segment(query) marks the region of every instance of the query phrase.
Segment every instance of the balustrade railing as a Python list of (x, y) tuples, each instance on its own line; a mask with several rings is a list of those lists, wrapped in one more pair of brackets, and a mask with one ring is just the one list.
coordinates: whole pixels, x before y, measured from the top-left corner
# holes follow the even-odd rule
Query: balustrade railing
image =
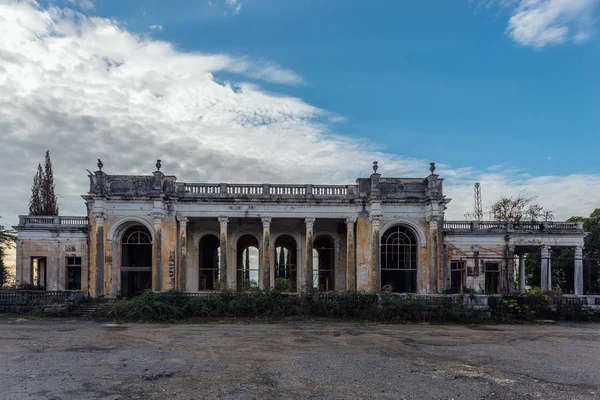
[(230, 194), (263, 194), (263, 185), (251, 185), (245, 184), (247, 185), (227, 185), (227, 193)]
[(0, 305), (37, 305), (63, 303), (71, 301), (78, 301), (84, 298), (82, 291), (55, 291), (33, 290), (0, 290)]
[(330, 186), (320, 185), (314, 185), (312, 188), (312, 194), (316, 195), (335, 196), (344, 196), (348, 194), (348, 187), (346, 186), (334, 185), (336, 186), (328, 185)]
[(270, 185), (270, 195), (306, 195), (306, 185)]
[(186, 193), (202, 195), (215, 195), (220, 193), (220, 185), (216, 184), (187, 184), (187, 182), (184, 186), (184, 192)]
[(471, 232), (484, 231), (501, 231), (505, 230), (509, 231), (532, 232), (538, 232), (550, 230), (556, 232), (583, 232), (583, 227), (580, 223), (574, 222), (521, 222), (517, 223), (493, 221), (444, 221), (444, 229), (449, 232), (458, 231), (467, 231)]
[(19, 216), (19, 226), (25, 227), (38, 226), (46, 226), (59, 225), (65, 227), (83, 227), (88, 225), (88, 218), (84, 216)]

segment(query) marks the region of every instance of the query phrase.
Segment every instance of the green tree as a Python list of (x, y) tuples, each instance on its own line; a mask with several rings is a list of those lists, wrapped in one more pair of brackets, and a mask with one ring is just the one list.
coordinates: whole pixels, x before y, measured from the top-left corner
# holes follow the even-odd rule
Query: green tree
[(8, 272), (6, 267), (4, 263), (4, 257), (10, 248), (14, 247), (14, 243), (16, 239), (16, 234), (13, 230), (5, 229), (4, 226), (0, 225), (0, 287), (4, 285), (8, 278)]
[(43, 180), (43, 171), (40, 163), (38, 167), (36, 174), (34, 175), (32, 188), (31, 189), (31, 196), (29, 204), (29, 215), (43, 215), (43, 206), (41, 196), (41, 184)]
[(53, 175), (53, 170), (49, 150), (47, 150), (45, 156), (44, 174), (44, 178), (41, 185), (41, 191), (44, 215), (57, 216), (59, 212), (57, 197), (55, 193), (55, 185)]
[(38, 215), (57, 216), (59, 212), (57, 197), (55, 191), (55, 186), (53, 174), (52, 164), (49, 151), (46, 151), (44, 169), (39, 163), (36, 174), (34, 176), (29, 207), (29, 215)]
[(514, 197), (509, 197), (503, 196), (494, 203), (492, 205), (491, 209), (494, 219), (498, 221), (519, 223), (523, 220), (539, 221), (544, 220), (548, 221), (553, 219), (553, 215), (551, 211), (545, 211), (543, 207), (533, 201), (537, 198), (534, 196), (529, 196), (524, 190)]

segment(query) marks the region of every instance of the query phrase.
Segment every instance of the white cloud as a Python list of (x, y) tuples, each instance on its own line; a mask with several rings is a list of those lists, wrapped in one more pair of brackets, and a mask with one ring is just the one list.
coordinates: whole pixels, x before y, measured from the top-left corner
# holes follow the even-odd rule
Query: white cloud
[(79, 8), (82, 10), (87, 11), (94, 10), (95, 8), (95, 1), (93, 0), (66, 0), (66, 2)]
[(506, 32), (518, 44), (537, 48), (569, 42), (581, 42), (589, 39), (593, 33), (594, 13), (599, 0), (481, 0), (480, 4), (490, 7), (495, 4), (510, 9), (511, 13)]
[(159, 31), (163, 31), (163, 26), (161, 25), (153, 24), (155, 25), (151, 25), (148, 27), (152, 30)]
[(242, 6), (242, 5), (241, 1), (237, 0), (225, 0), (225, 3), (232, 8), (234, 13), (237, 14), (239, 14), (241, 10)]
[[(286, 84), (303, 83), (301, 75), (273, 63), (225, 55), (182, 52), (169, 43), (133, 34), (113, 20), (82, 15), (73, 11), (55, 8), (43, 9), (33, 3), (0, 0), (0, 165), (3, 193), (0, 209), (1, 224), (16, 224), (16, 215), (26, 213), (32, 177), (47, 148), (52, 154), (62, 215), (85, 214), (85, 207), (79, 195), (87, 191), (86, 169), (94, 169), (97, 157), (102, 159), (107, 173), (152, 173), (155, 159), (162, 159), (164, 173), (177, 175), (181, 182), (248, 182), (353, 183), (356, 178), (369, 175), (372, 160), (379, 160), (381, 173), (387, 176), (423, 177), (428, 174), (428, 160), (417, 160), (380, 152), (372, 143), (335, 134), (328, 129), (331, 124), (343, 122), (343, 118), (308, 104), (301, 99), (265, 91), (259, 86), (245, 82), (247, 77)], [(469, 167), (451, 167), (438, 164), (438, 171), (446, 180), (446, 193), (453, 198), (448, 211), (448, 218), (460, 218), (472, 208), (472, 183), (481, 180), (485, 204), (503, 194), (515, 194), (524, 189), (539, 196), (539, 203), (555, 211), (557, 218), (588, 214), (600, 204), (600, 177), (595, 175), (576, 175), (565, 177), (532, 177), (497, 166), (482, 172)], [(238, 74), (235, 82), (221, 83), (215, 78), (222, 70)]]

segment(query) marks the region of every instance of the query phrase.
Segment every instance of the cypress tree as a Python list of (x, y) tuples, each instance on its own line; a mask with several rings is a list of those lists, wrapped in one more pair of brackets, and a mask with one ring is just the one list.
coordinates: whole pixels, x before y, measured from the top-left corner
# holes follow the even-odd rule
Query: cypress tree
[(29, 215), (42, 215), (42, 208), (43, 210), (41, 195), (41, 185), (43, 178), (43, 172), (40, 164), (38, 164), (38, 169), (33, 179), (33, 184), (31, 190), (31, 196), (29, 204)]
[(41, 186), (42, 199), (43, 205), (43, 211), (44, 215), (53, 216), (57, 216), (59, 213), (57, 198), (55, 192), (55, 185), (53, 177), (53, 173), (49, 150), (47, 150), (45, 156), (45, 162), (43, 178)]

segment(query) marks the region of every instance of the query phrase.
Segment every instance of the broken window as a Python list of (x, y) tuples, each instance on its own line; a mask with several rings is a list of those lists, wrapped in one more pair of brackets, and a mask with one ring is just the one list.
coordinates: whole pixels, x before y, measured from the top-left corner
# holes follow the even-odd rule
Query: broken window
[(31, 257), (31, 284), (35, 287), (41, 289), (46, 289), (46, 280), (47, 258), (45, 257)]
[(66, 290), (81, 290), (81, 257), (66, 257), (67, 277), (67, 281)]
[(258, 241), (253, 235), (244, 235), (238, 240), (237, 247), (237, 286), (238, 290), (258, 289), (259, 269), (259, 258)]
[(417, 242), (414, 233), (406, 227), (402, 226), (396, 226), (387, 230), (382, 237), (381, 244), (381, 289), (396, 292), (403, 292), (408, 293), (417, 291)]
[(498, 293), (499, 288), (500, 268), (500, 262), (485, 262), (485, 294), (494, 294)]
[(199, 290), (219, 290), (219, 285), (220, 252), (220, 239), (213, 235), (207, 235), (200, 240), (199, 249)]
[(322, 236), (315, 240), (313, 246), (313, 287), (321, 291), (330, 291), (334, 289), (334, 282), (333, 278), (334, 270), (334, 246), (333, 242), (330, 238)]
[(466, 278), (465, 261), (461, 260), (462, 261), (451, 261), (450, 276), (451, 280), (450, 285), (450, 293), (461, 293), (465, 285), (466, 287)]

